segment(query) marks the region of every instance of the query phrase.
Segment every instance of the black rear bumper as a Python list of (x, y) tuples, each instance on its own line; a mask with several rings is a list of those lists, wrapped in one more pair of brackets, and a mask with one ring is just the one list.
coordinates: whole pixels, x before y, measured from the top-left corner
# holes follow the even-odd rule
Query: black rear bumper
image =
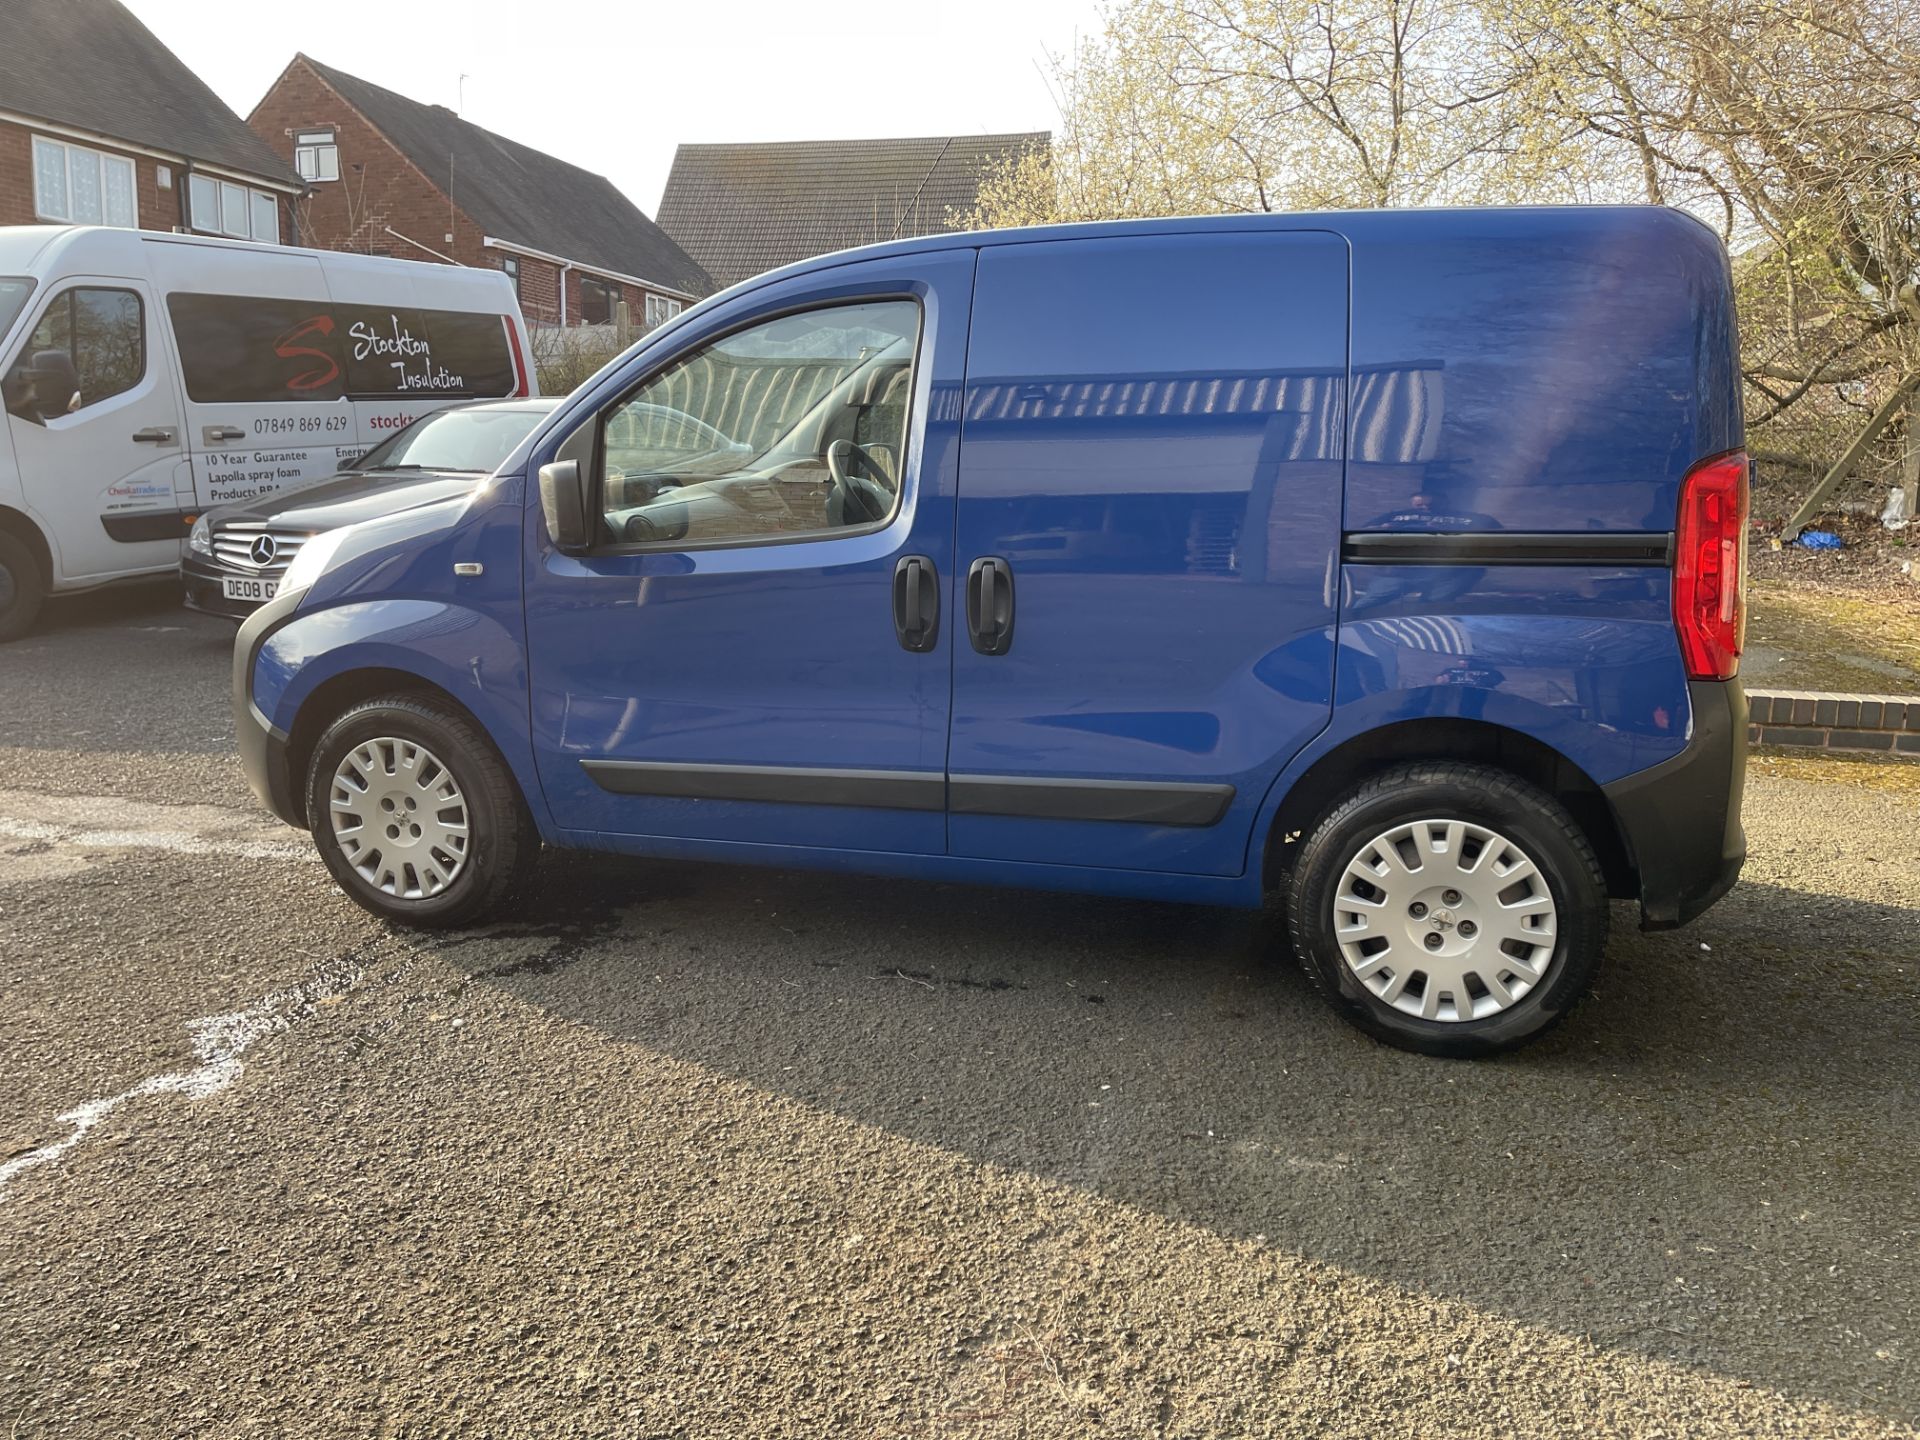
[(1738, 679), (1729, 682), (1691, 681), (1692, 735), (1688, 749), (1673, 759), (1604, 787), (1639, 878), (1643, 929), (1656, 930), (1683, 925), (1707, 909), (1735, 885), (1747, 853), (1741, 814), (1747, 753), (1747, 703)]

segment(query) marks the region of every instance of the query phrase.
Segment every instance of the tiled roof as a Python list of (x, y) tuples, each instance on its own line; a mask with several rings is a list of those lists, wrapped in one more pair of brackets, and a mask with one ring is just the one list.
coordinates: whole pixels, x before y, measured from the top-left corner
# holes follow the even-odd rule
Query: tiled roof
[(289, 166), (117, 0), (26, 0), (0, 9), (0, 109), (289, 184), (299, 183)]
[(948, 218), (974, 207), (983, 171), (1013, 154), (1048, 143), (1047, 132), (990, 135), (754, 144), (687, 144), (679, 145), (659, 211), (660, 225), (722, 286), (772, 268), (832, 251), (888, 239), (950, 232), (958, 227)]
[(490, 236), (699, 297), (715, 288), (700, 267), (607, 179), (465, 121), (445, 107), (424, 104), (302, 56), (315, 72), (383, 134)]

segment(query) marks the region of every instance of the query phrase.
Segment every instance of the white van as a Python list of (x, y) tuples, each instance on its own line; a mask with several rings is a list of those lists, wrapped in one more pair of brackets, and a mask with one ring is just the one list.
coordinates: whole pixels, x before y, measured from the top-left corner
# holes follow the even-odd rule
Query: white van
[(6, 414), (0, 444), (0, 641), (25, 633), (47, 591), (69, 591), (177, 569), (182, 539), (202, 508), (249, 500), (324, 477), (423, 413), (460, 401), (537, 394), (525, 328), (511, 281), (503, 272), (127, 229), (0, 226), (0, 391)]

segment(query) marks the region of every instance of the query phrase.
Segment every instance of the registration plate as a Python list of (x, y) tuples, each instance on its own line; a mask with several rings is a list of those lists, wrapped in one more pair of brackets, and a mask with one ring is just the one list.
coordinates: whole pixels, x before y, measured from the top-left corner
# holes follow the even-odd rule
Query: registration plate
[(222, 577), (222, 592), (225, 599), (264, 602), (273, 599), (277, 589), (278, 580), (246, 577)]

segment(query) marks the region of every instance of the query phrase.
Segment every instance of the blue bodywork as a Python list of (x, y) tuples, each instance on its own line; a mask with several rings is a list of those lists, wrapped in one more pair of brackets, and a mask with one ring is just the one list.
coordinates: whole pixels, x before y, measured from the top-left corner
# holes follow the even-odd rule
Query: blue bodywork
[[(1673, 529), (1682, 475), (1697, 461), (1743, 444), (1727, 257), (1710, 231), (1667, 209), (1592, 208), (1245, 217), (1062, 227), (897, 242), (797, 265), (731, 289), (661, 327), (579, 389), (475, 495), (363, 527), (302, 595), (284, 598), (242, 662), (246, 706), (284, 751), (317, 692), (377, 669), (428, 682), (469, 710), (495, 741), (549, 844), (1256, 905), (1282, 800), (1322, 757), (1385, 726), (1440, 719), (1501, 728), (1547, 748), (1598, 788), (1679, 758), (1695, 728), (1663, 566), (1342, 563), (1342, 538), (1384, 534), (1663, 534)], [(778, 545), (567, 555), (549, 543), (533, 478), (580, 426), (669, 360), (754, 319), (823, 302), (910, 297), (922, 315), (899, 511), (882, 530)], [(591, 780), (581, 760), (873, 771), (959, 782), (979, 777), (1231, 789), (1211, 824), (613, 793)], [(1015, 574), (1019, 628), (1006, 655), (975, 653), (963, 622), (967, 566), (999, 556)], [(931, 560), (943, 590), (939, 643), (920, 654), (895, 643), (889, 577), (907, 554)], [(276, 780), (282, 814), (300, 810), (298, 775)]]

